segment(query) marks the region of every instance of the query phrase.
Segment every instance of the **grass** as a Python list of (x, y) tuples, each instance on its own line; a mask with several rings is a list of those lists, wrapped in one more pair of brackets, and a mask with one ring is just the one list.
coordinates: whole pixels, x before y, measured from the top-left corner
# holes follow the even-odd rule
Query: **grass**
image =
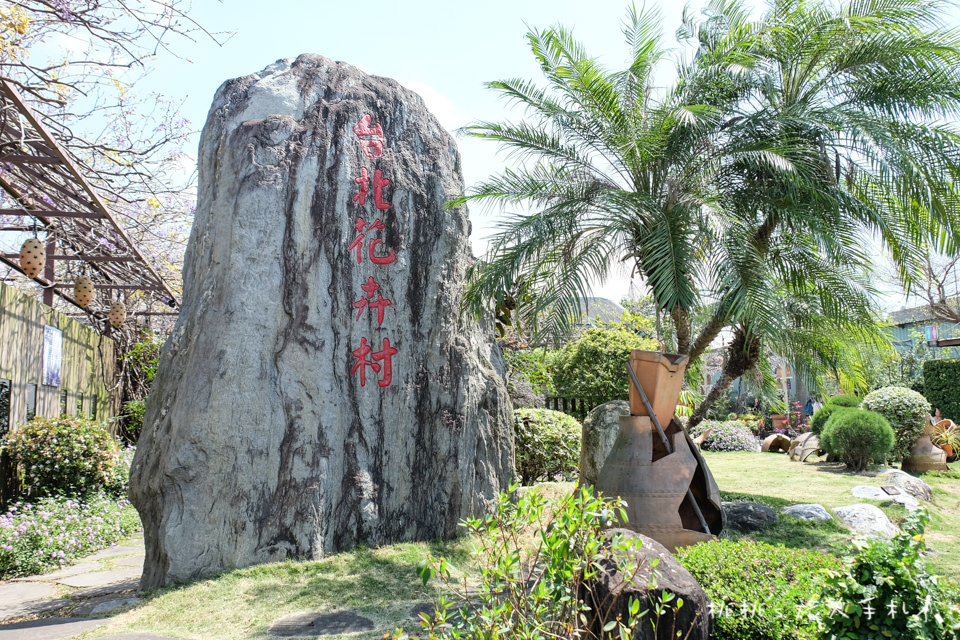
[[(409, 630), (418, 628), (408, 615), (415, 604), (432, 601), (440, 593), (438, 580), (424, 587), (415, 574), (416, 564), (428, 554), (447, 557), (453, 565), (468, 573), (474, 544), (469, 538), (454, 541), (427, 543), (404, 543), (376, 549), (360, 549), (315, 562), (286, 562), (247, 568), (187, 585), (155, 591), (132, 609), (113, 617), (108, 624), (79, 637), (90, 638), (125, 632), (144, 632), (173, 637), (217, 640), (262, 639), (273, 622), (285, 615), (307, 611), (332, 612), (349, 608), (374, 621), (376, 628), (368, 633), (334, 636), (343, 640), (374, 640), (402, 625)], [(793, 503), (818, 503), (828, 508), (862, 502), (849, 491), (858, 484), (881, 485), (883, 480), (874, 473), (851, 474), (837, 464), (792, 462), (781, 454), (730, 453), (706, 453), (705, 457), (726, 499), (751, 500), (779, 509)], [(926, 474), (924, 479), (935, 489), (927, 540), (940, 553), (927, 558), (931, 571), (960, 580), (960, 464), (954, 464), (951, 472)], [(850, 533), (835, 523), (810, 523), (782, 516), (778, 523), (746, 538), (798, 548), (812, 548), (842, 555), (849, 547)], [(571, 483), (545, 483), (540, 489), (550, 497), (559, 497), (573, 488)], [(903, 519), (903, 508), (876, 502), (894, 520)]]

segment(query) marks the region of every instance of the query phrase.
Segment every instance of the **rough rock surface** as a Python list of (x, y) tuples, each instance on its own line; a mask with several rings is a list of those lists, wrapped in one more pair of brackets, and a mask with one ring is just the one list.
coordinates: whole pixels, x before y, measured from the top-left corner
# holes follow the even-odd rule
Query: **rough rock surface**
[(615, 400), (599, 405), (589, 412), (582, 425), (582, 432), (580, 466), (580, 482), (586, 484), (595, 484), (600, 471), (616, 440), (619, 428), (619, 417), (630, 414), (629, 402), (621, 400)]
[(898, 529), (887, 517), (882, 510), (873, 505), (861, 503), (847, 506), (834, 508), (833, 512), (841, 523), (856, 533), (881, 536), (890, 539), (895, 535)]
[(897, 487), (919, 500), (929, 501), (932, 500), (932, 488), (923, 480), (901, 470), (893, 469), (889, 469), (880, 473), (884, 484), (889, 484)]
[(757, 531), (777, 521), (778, 517), (774, 509), (765, 505), (749, 502), (722, 502), (722, 508), (725, 519), (725, 527), (744, 533)]
[(833, 516), (821, 505), (817, 504), (798, 504), (786, 507), (781, 510), (782, 514), (802, 520), (825, 522), (833, 520)]
[(893, 502), (899, 504), (912, 511), (919, 509), (919, 503), (916, 498), (902, 491), (898, 494), (888, 494), (879, 487), (866, 485), (859, 485), (852, 488), (851, 492), (854, 497), (880, 501), (883, 502)]
[[(656, 632), (653, 631), (649, 622), (641, 622), (634, 636), (634, 640), (664, 640), (677, 637), (673, 632), (679, 632), (679, 636), (691, 640), (705, 640), (709, 638), (711, 625), (709, 597), (693, 576), (673, 556), (664, 546), (645, 535), (626, 529), (610, 529), (604, 534), (608, 539), (616, 535), (642, 539), (642, 547), (635, 553), (631, 553), (631, 568), (642, 563), (632, 582), (628, 583), (621, 571), (612, 567), (587, 583), (586, 587), (593, 599), (591, 609), (600, 613), (588, 623), (595, 637), (601, 637), (601, 629), (606, 622), (621, 616), (624, 621), (629, 618), (629, 602), (632, 596), (640, 600), (640, 611), (659, 605), (664, 592), (673, 593), (683, 600), (683, 606), (676, 610), (671, 605), (659, 619)], [(659, 560), (654, 568), (651, 564), (653, 559)]]
[(142, 587), (151, 588), (247, 565), (291, 558), (315, 558), (356, 545), (454, 536), (460, 519), (483, 512), (485, 501), (506, 487), (513, 470), (511, 407), (502, 378), (503, 361), (489, 329), (458, 313), (471, 256), (466, 208), (444, 209), (444, 202), (463, 191), (459, 156), (453, 141), (415, 95), (395, 82), (313, 54), (274, 63), (259, 73), (225, 82), (217, 91), (200, 141), (198, 206), (184, 264), (184, 295), (178, 323), (164, 348), (131, 474), (130, 495), (144, 523), (146, 550)]

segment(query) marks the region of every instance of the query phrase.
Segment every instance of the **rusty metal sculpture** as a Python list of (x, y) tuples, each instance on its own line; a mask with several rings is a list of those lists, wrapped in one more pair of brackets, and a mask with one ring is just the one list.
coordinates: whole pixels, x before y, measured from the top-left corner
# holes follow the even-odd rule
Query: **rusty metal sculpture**
[[(623, 525), (651, 537), (670, 549), (711, 539), (722, 531), (723, 523), (719, 490), (698, 448), (673, 415), (687, 360), (686, 356), (651, 352), (633, 351), (628, 369), (631, 381), (631, 415), (620, 418), (618, 435), (611, 451), (598, 475), (595, 487), (607, 495), (618, 495), (627, 502), (627, 521)], [(661, 418), (668, 418), (665, 429)]]
[(780, 453), (785, 453), (791, 448), (791, 440), (786, 435), (774, 433), (768, 436), (764, 439), (761, 445), (761, 452)]
[(817, 435), (811, 432), (807, 432), (800, 435), (791, 442), (789, 451), (790, 459), (799, 459), (800, 462), (804, 462), (812, 455), (823, 456), (826, 452), (822, 448), (821, 444)]

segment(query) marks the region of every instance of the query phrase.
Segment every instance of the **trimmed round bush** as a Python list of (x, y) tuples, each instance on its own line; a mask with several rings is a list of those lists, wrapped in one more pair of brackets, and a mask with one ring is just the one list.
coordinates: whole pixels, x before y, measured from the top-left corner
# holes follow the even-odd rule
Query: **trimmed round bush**
[(105, 423), (94, 422), (80, 417), (61, 416), (57, 418), (36, 417), (19, 429), (8, 434), (3, 446), (16, 466), (22, 493), (30, 497), (53, 495), (62, 496), (78, 496), (92, 490), (97, 491), (116, 484), (115, 470), (120, 454), (119, 444)]
[(829, 398), (826, 404), (832, 405), (836, 407), (845, 407), (849, 408), (858, 407), (862, 404), (862, 399), (856, 396), (842, 394)]
[(612, 400), (624, 400), (628, 399), (629, 379), (625, 368), (632, 350), (654, 350), (658, 347), (656, 340), (642, 337), (628, 331), (593, 328), (586, 331), (581, 338), (566, 345), (557, 353), (553, 362), (553, 382), (558, 395), (583, 401), (584, 405), (576, 417), (583, 419), (592, 408)]
[(745, 423), (738, 421), (726, 421), (722, 422), (709, 420), (705, 420), (689, 431), (690, 435), (695, 438), (704, 433), (709, 428), (711, 432), (702, 445), (703, 450), (718, 452), (743, 451), (759, 451), (759, 442), (749, 427)]
[(883, 462), (893, 447), (895, 440), (894, 433), (888, 421), (878, 413), (860, 408), (835, 412), (826, 423), (820, 437), (821, 444), (828, 452), (846, 463), (847, 467), (856, 471), (864, 470), (871, 461)]
[(931, 406), (924, 396), (908, 388), (895, 386), (878, 389), (865, 396), (861, 408), (879, 413), (888, 421), (894, 432), (896, 438), (892, 456), (897, 461), (907, 457), (916, 439), (922, 435), (925, 425), (925, 418), (931, 414)]
[(842, 411), (851, 407), (838, 406), (831, 404), (826, 404), (812, 414), (811, 419), (811, 430), (815, 435), (820, 436), (826, 423), (832, 414), (838, 410)]
[(839, 559), (822, 553), (744, 540), (739, 541), (719, 540), (676, 549), (676, 558), (700, 583), (711, 600), (715, 617), (711, 638), (718, 640), (782, 640), (806, 637), (800, 627), (806, 623), (797, 612), (804, 603), (817, 597), (829, 571), (839, 571), (842, 565)]
[(534, 409), (526, 408), (515, 410), (515, 453), (517, 474), (524, 485), (530, 485), (539, 480), (552, 480), (561, 477), (565, 479), (575, 475), (579, 461), (582, 425), (574, 418), (562, 412), (545, 409)]

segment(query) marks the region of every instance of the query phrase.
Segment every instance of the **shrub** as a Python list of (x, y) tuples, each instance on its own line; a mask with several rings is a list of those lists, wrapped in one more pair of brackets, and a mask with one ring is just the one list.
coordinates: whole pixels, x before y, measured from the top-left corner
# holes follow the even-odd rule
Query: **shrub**
[(542, 479), (553, 479), (559, 475), (565, 478), (575, 475), (579, 461), (582, 427), (576, 419), (562, 412), (545, 409), (518, 409), (514, 411), (515, 423), (515, 452), (517, 473), (522, 483), (528, 485)]
[(806, 620), (798, 618), (797, 613), (807, 601), (817, 596), (829, 570), (836, 571), (842, 566), (837, 558), (814, 551), (799, 550), (745, 540), (735, 542), (719, 540), (677, 549), (676, 558), (702, 585), (713, 604), (714, 624), (711, 638), (718, 640), (781, 640), (803, 637), (801, 627), (806, 627)]
[(689, 431), (692, 438), (699, 437), (707, 428), (712, 430), (702, 445), (703, 450), (719, 452), (730, 451), (759, 451), (759, 443), (750, 428), (745, 423), (737, 421), (730, 421), (720, 422), (709, 420), (705, 420)]
[(923, 363), (923, 394), (933, 407), (940, 410), (942, 416), (960, 423), (960, 386), (957, 382), (960, 378), (960, 359), (946, 359), (942, 360), (929, 360)]
[(141, 525), (136, 510), (125, 500), (116, 501), (101, 495), (93, 495), (84, 503), (68, 498), (43, 498), (33, 504), (16, 502), (8, 512), (0, 516), (0, 579), (33, 574), (58, 568), (98, 549), (111, 545), (138, 530)]
[(853, 408), (861, 406), (862, 401), (859, 397), (850, 395), (841, 395), (830, 397), (826, 404), (838, 407)]
[(109, 433), (106, 424), (94, 422), (80, 417), (43, 418), (38, 416), (19, 429), (7, 434), (3, 448), (9, 452), (12, 461), (16, 466), (23, 494), (30, 497), (50, 495), (77, 496), (91, 490), (101, 490), (111, 483), (120, 450), (117, 440)]
[[(554, 640), (558, 638), (632, 638), (638, 626), (660, 620), (658, 610), (674, 617), (681, 604), (670, 605), (672, 593), (653, 603), (631, 599), (624, 608), (617, 597), (600, 601), (596, 612), (590, 579), (617, 567), (629, 585), (643, 566), (631, 557), (640, 545), (640, 539), (614, 534), (608, 540), (603, 531), (625, 517), (624, 504), (620, 499), (610, 501), (594, 495), (590, 487), (582, 487), (558, 501), (548, 500), (534, 490), (520, 493), (516, 485), (507, 493), (501, 494), (493, 512), (483, 518), (467, 520), (466, 527), (478, 540), (477, 562), (480, 574), (479, 585), (470, 588), (455, 577), (445, 559), (426, 558), (417, 569), (424, 584), (437, 574), (454, 593), (462, 606), (456, 616), (448, 615), (453, 605), (441, 598), (434, 617), (423, 615), (420, 620), (427, 637), (439, 640), (451, 638), (522, 638), (528, 640)], [(600, 633), (587, 629), (591, 615), (605, 616), (628, 608), (629, 614), (612, 622)], [(408, 637), (401, 632), (392, 638)]]
[(133, 400), (123, 404), (121, 417), (123, 424), (123, 431), (127, 440), (132, 443), (136, 443), (142, 430), (145, 413), (145, 400)]
[(950, 594), (936, 576), (927, 573), (921, 554), (926, 549), (922, 538), (928, 514), (922, 510), (908, 515), (900, 531), (891, 541), (874, 538), (856, 541), (856, 556), (845, 560), (844, 568), (833, 570), (820, 597), (812, 602), (807, 610), (822, 638), (918, 638), (942, 640), (957, 640), (960, 627), (960, 609), (955, 594)]
[(559, 395), (584, 401), (584, 407), (578, 418), (582, 420), (592, 408), (612, 400), (624, 400), (628, 398), (629, 380), (626, 368), (632, 350), (656, 350), (657, 341), (622, 330), (589, 329), (577, 340), (570, 343), (558, 352), (554, 361), (553, 382)]
[(885, 387), (872, 392), (863, 399), (862, 408), (879, 413), (888, 421), (894, 432), (896, 439), (892, 456), (899, 461), (908, 456), (915, 440), (923, 434), (925, 419), (931, 412), (930, 403), (919, 393), (903, 387)]
[(835, 411), (848, 409), (849, 408), (830, 404), (826, 404), (816, 411), (814, 413), (811, 418), (811, 431), (818, 436), (820, 436), (826, 423), (830, 417)]
[(857, 409), (848, 409), (835, 412), (827, 422), (821, 434), (820, 440), (824, 449), (844, 462), (851, 470), (862, 471), (871, 461), (882, 462), (893, 447), (895, 440), (894, 433), (886, 419), (881, 415), (872, 411)]

